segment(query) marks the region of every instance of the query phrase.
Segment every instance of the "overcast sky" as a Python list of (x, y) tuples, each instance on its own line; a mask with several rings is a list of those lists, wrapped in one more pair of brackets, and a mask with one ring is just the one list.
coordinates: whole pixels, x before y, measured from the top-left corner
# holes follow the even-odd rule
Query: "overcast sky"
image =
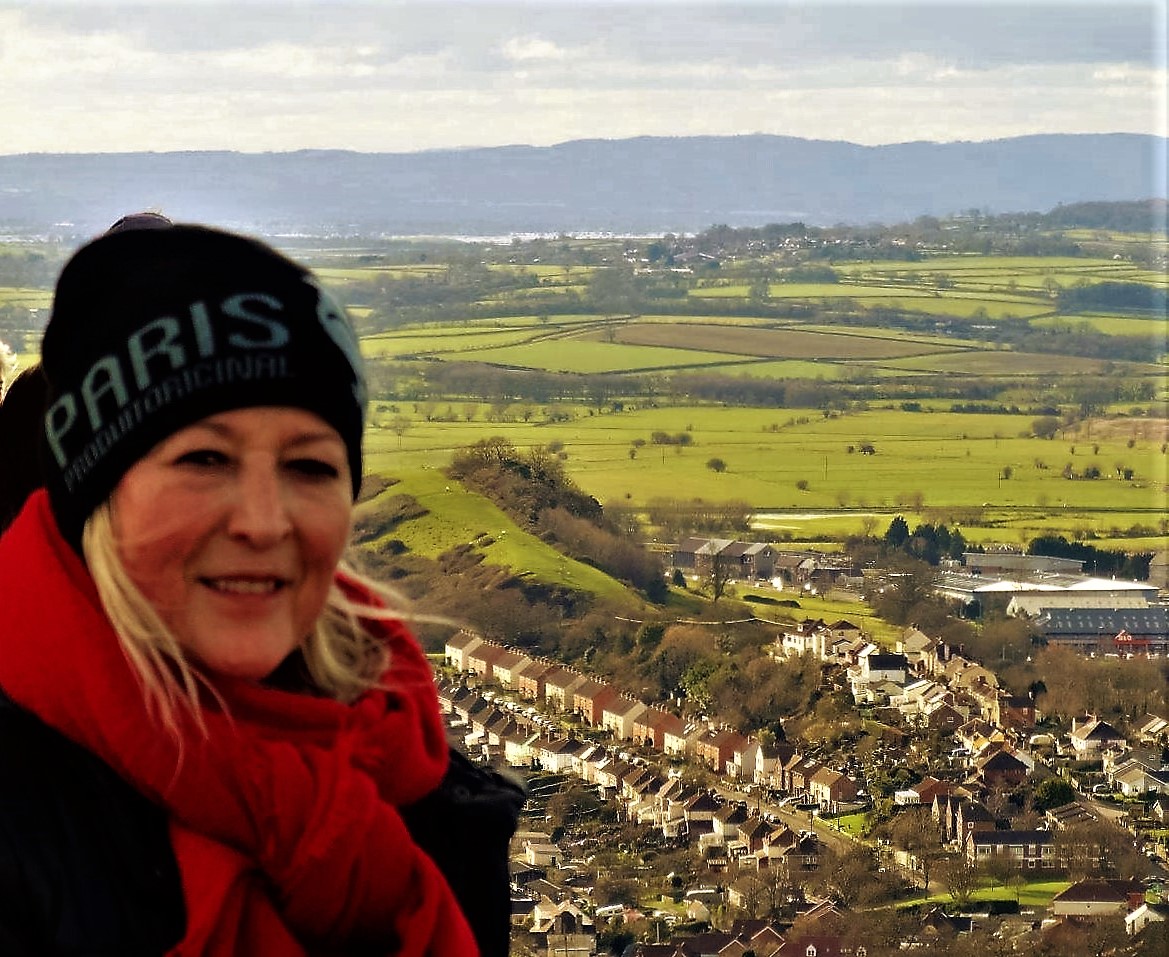
[(874, 144), (923, 140), (982, 140), (1036, 133), (1136, 132), (1166, 134), (1166, 0), (1029, 0), (1022, 2), (927, 0), (828, 0), (729, 2), (573, 0), (509, 3), (481, 0), (392, 2), (156, 0), (135, 4), (97, 0), (0, 0), (0, 153), (231, 149), (253, 151), (329, 148), (392, 152), (508, 144), (548, 145), (574, 139), (666, 135), (766, 133)]

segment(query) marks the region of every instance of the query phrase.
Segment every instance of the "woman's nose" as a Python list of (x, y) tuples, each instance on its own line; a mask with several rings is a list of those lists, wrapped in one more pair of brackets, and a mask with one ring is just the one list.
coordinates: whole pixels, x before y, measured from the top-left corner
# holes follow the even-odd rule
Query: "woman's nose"
[(229, 519), (229, 533), (245, 540), (260, 547), (280, 540), (291, 530), (292, 524), (277, 470), (272, 464), (246, 463), (239, 469), (237, 487)]

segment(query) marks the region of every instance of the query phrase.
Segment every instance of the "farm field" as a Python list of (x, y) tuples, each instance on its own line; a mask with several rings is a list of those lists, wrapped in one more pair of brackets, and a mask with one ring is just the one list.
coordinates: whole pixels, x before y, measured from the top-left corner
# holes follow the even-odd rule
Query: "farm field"
[[(508, 367), (582, 373), (614, 373), (653, 370), (684, 370), (707, 367), (760, 377), (813, 378), (825, 376), (832, 367), (850, 364), (857, 368), (879, 361), (886, 370), (914, 372), (919, 358), (928, 372), (947, 369), (943, 356), (983, 352), (974, 343), (879, 330), (789, 326), (779, 329), (740, 323), (690, 321), (671, 323), (660, 317), (650, 321), (556, 323), (529, 328), (506, 326), (496, 329), (407, 330), (364, 338), (362, 351), (370, 358), (427, 356), (490, 363)], [(1025, 360), (1015, 363), (1025, 372), (1030, 368)], [(768, 363), (769, 358), (796, 365)]]
[[(1109, 360), (1033, 353), (998, 351), (983, 351), (974, 353), (940, 355), (934, 354), (918, 357), (894, 358), (884, 364), (889, 368), (940, 373), (958, 373), (974, 376), (1010, 375), (1041, 376), (1103, 373), (1109, 366)], [(1158, 365), (1134, 365), (1129, 368), (1132, 375), (1162, 379), (1164, 374)]]
[[(1094, 507), (1152, 507), (1163, 501), (1134, 481), (1129, 489), (1110, 488), (1086, 489), (1059, 477), (1063, 456), (1074, 458), (1069, 451), (1044, 440), (1011, 438), (1019, 423), (1011, 417), (869, 412), (782, 426), (778, 432), (766, 432), (740, 409), (680, 408), (620, 416), (579, 419), (559, 434), (583, 484), (603, 499), (638, 495), (633, 477), (641, 477), (652, 487), (661, 483), (654, 475), (666, 470), (674, 496), (742, 497), (761, 506), (804, 504), (905, 504), (922, 492), (933, 504), (951, 506), (981, 502), (1034, 506), (1042, 495), (1061, 502), (1074, 493), (1077, 503)], [(627, 448), (613, 448), (613, 437), (648, 438), (654, 430), (671, 431), (671, 424), (692, 436), (693, 445), (643, 449), (636, 459), (628, 459)], [(1142, 452), (1118, 442), (1102, 446), (1090, 461), (1102, 464), (1124, 453), (1135, 459)], [(1164, 487), (1166, 461), (1160, 455), (1147, 460), (1143, 481)], [(711, 476), (705, 463), (715, 455), (727, 461), (727, 472)], [(877, 452), (868, 456), (854, 450), (867, 441), (875, 445)], [(1004, 467), (1013, 467), (1016, 476), (1005, 482), (999, 477)], [(809, 483), (805, 492), (794, 487), (801, 478)], [(1045, 469), (1033, 464), (1046, 455)]]
[(822, 333), (836, 335), (848, 335), (876, 339), (904, 340), (915, 344), (936, 347), (942, 351), (956, 349), (986, 349), (985, 343), (972, 338), (962, 338), (951, 334), (943, 335), (931, 335), (923, 332), (884, 328), (874, 325), (850, 325), (846, 327), (802, 322), (798, 323), (792, 322), (791, 327), (810, 333)]
[[(898, 330), (788, 323), (782, 325), (679, 317), (655, 316), (630, 320), (567, 317), (526, 327), (513, 320), (496, 320), (498, 327), (486, 331), (481, 324), (436, 330), (412, 329), (366, 338), (363, 350), (371, 357), (421, 356), (482, 362), (506, 367), (578, 374), (689, 371), (699, 370), (755, 378), (848, 379), (850, 372), (882, 377), (936, 375), (1028, 379), (1115, 374), (1122, 370), (1134, 381), (1148, 380), (1155, 394), (1165, 392), (1165, 365), (1118, 361), (1107, 357), (1064, 356), (989, 346), (971, 339), (913, 334)], [(1114, 316), (1076, 319), (1109, 335), (1141, 335), (1163, 341), (1166, 325), (1162, 320)], [(1035, 320), (1037, 324), (1068, 326), (1068, 321), (1052, 319)]]
[(982, 322), (1002, 320), (1035, 318), (1048, 313), (1051, 308), (1047, 305), (1036, 305), (1033, 300), (1029, 301), (1005, 296), (996, 296), (989, 294), (970, 294), (958, 292), (946, 296), (920, 300), (908, 300), (896, 304), (907, 311), (948, 319)]
[[(602, 342), (579, 338), (546, 338), (513, 346), (485, 349), (474, 355), (475, 360), (508, 366), (557, 372), (596, 373), (629, 372), (649, 370), (661, 370), (719, 364), (727, 361), (728, 355), (721, 352), (689, 349), (684, 346), (663, 346), (619, 344)], [(744, 361), (754, 358), (747, 353), (738, 357)]]
[(1083, 325), (1106, 335), (1151, 337), (1155, 337), (1164, 342), (1167, 333), (1166, 324), (1163, 320), (1151, 317), (1145, 318), (1138, 318), (1115, 315), (1102, 315), (1085, 314), (1081, 315), (1054, 315), (1035, 320), (1032, 325), (1040, 328)]
[(426, 279), (445, 279), (449, 272), (449, 266), (445, 264), (414, 264), (406, 266), (382, 265), (376, 266), (317, 266), (314, 271), (323, 282), (329, 285), (340, 285), (384, 279), (401, 279), (405, 278)]
[[(1071, 509), (1016, 509), (972, 508), (955, 512), (948, 509), (935, 510), (925, 506), (919, 511), (909, 508), (887, 511), (873, 509), (841, 508), (810, 511), (763, 512), (753, 515), (752, 528), (789, 548), (805, 548), (824, 552), (838, 549), (833, 543), (866, 530), (882, 533), (896, 513), (902, 515), (912, 528), (922, 522), (933, 523), (947, 518), (960, 527), (965, 539), (972, 545), (1024, 548), (1034, 538), (1047, 535), (1062, 535), (1072, 540), (1086, 540), (1100, 548), (1134, 552), (1154, 552), (1169, 545), (1166, 535), (1158, 532), (1161, 521), (1147, 512), (1092, 514)], [(1129, 534), (1144, 529), (1148, 534)]]
[(50, 291), (42, 289), (22, 287), (5, 287), (0, 289), (0, 306), (6, 305), (19, 306), (31, 309), (48, 309), (52, 303), (52, 295)]
[[(876, 306), (900, 308), (910, 312), (958, 318), (1002, 319), (1038, 316), (1051, 311), (1051, 304), (1038, 298), (1011, 294), (1008, 290), (975, 292), (960, 290), (941, 293), (935, 288), (895, 282), (884, 285), (842, 282), (819, 284), (774, 284), (769, 287), (768, 297), (773, 300), (810, 301), (829, 306), (835, 302), (871, 307)], [(751, 288), (745, 285), (721, 285), (691, 290), (690, 295), (697, 299), (747, 299)]]
[[(940, 273), (949, 275), (959, 283), (987, 286), (1008, 285), (1012, 280), (1021, 287), (1026, 279), (1045, 280), (1050, 277), (1108, 280), (1123, 279), (1142, 281), (1149, 275), (1157, 275), (1135, 263), (1101, 258), (1062, 256), (1008, 256), (969, 254), (954, 256), (939, 254), (913, 263), (863, 262), (841, 263), (839, 271), (853, 277), (861, 278), (870, 277), (909, 279), (916, 277), (934, 277)], [(1044, 282), (1038, 281), (1033, 288), (1042, 288)]]
[(656, 323), (682, 326), (692, 324), (700, 325), (719, 324), (726, 326), (734, 326), (772, 328), (777, 324), (775, 320), (754, 316), (714, 315), (690, 314), (680, 315), (658, 314), (641, 314), (636, 317), (636, 322), (640, 325)]
[(494, 330), (448, 330), (422, 333), (410, 332), (372, 336), (363, 339), (362, 350), (366, 356), (381, 358), (414, 355), (444, 355), (457, 356), (461, 353), (503, 348), (526, 342), (534, 335), (529, 329), (506, 329)]
[[(1041, 310), (1046, 299), (1048, 310), (1053, 289), (1093, 281), (1122, 281), (1166, 285), (1166, 275), (1131, 262), (1087, 257), (1026, 257), (936, 254), (914, 262), (879, 261), (842, 261), (833, 265), (840, 278), (838, 282), (782, 282), (769, 284), (768, 295), (779, 298), (884, 298), (901, 295), (912, 298), (968, 298), (974, 296), (990, 296), (990, 301), (1013, 302)], [(691, 295), (701, 298), (747, 297), (748, 285), (718, 280), (691, 290)]]
[[(821, 361), (817, 359), (799, 360), (776, 360), (749, 359), (727, 364), (713, 363), (701, 370), (706, 373), (760, 380), (778, 379), (843, 380), (856, 375), (863, 367), (867, 373), (878, 376), (883, 375), (881, 367), (857, 362)], [(899, 369), (891, 374), (904, 375)], [(727, 357), (722, 356), (724, 363)]]
[(640, 345), (668, 345), (675, 348), (719, 351), (737, 353), (744, 356), (801, 359), (843, 360), (848, 359), (883, 359), (929, 353), (956, 348), (939, 343), (923, 343), (910, 340), (841, 332), (809, 331), (797, 328), (775, 329), (756, 329), (715, 325), (671, 327), (662, 324), (644, 325), (632, 323), (621, 326), (615, 335), (619, 342)]
[(492, 271), (504, 272), (522, 276), (527, 275), (535, 276), (542, 282), (554, 282), (579, 283), (588, 279), (595, 271), (594, 267), (536, 263), (524, 264), (508, 264), (496, 263), (489, 266)]

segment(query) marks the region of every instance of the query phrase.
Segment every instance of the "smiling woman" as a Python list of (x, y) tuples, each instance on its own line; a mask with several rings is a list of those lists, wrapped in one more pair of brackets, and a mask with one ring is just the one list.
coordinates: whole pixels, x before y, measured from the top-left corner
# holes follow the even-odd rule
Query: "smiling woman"
[(95, 526), (86, 550), (92, 569), (105, 537), (121, 562), (101, 562), (103, 568), (123, 566), (127, 579), (158, 614), (188, 658), (214, 673), (262, 681), (310, 635), (325, 603), (349, 535), (352, 505), (345, 445), (336, 431), (315, 415), (297, 408), (236, 409), (203, 419), (163, 440), (125, 472), (108, 505), (95, 514), (109, 519)]
[(448, 882), (404, 823), (439, 787), (450, 760), (429, 663), (383, 591), (342, 564), (361, 475), (365, 388), (354, 336), (344, 313), (302, 268), (257, 241), (203, 227), (168, 225), (106, 234), (79, 250), (61, 273), (42, 349), (45, 489), (35, 491), (0, 541), (6, 624), (0, 639), (0, 769), (18, 788), (0, 785), (0, 948), (5, 954), (128, 953), (264, 954), (289, 957), (318, 953), (473, 955), (481, 951)]

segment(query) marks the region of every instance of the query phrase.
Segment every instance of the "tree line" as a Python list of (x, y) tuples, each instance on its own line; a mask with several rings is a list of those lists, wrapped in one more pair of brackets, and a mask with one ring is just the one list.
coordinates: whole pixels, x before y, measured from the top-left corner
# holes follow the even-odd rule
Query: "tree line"
[(1082, 282), (1059, 291), (1057, 297), (1060, 310), (1066, 312), (1112, 311), (1145, 313), (1152, 317), (1164, 318), (1169, 307), (1169, 294), (1163, 289), (1139, 283), (1106, 281), (1092, 284)]
[[(634, 401), (642, 405), (712, 403), (755, 408), (817, 409), (826, 413), (864, 407), (866, 403), (895, 401), (911, 412), (910, 403), (928, 398), (953, 400), (951, 411), (975, 413), (991, 412), (1035, 416), (1053, 415), (1065, 407), (1078, 416), (1095, 415), (1112, 402), (1149, 402), (1156, 394), (1153, 380), (1133, 377), (1120, 370), (1059, 380), (1055, 378), (940, 376), (877, 379), (860, 373), (845, 381), (822, 379), (762, 379), (727, 374), (659, 371), (632, 375), (609, 373), (581, 374), (505, 368), (484, 363), (462, 361), (413, 363), (372, 359), (367, 365), (372, 395), (384, 401), (424, 401), (525, 402), (543, 405), (542, 422), (573, 416), (555, 405), (561, 403), (616, 410)], [(1016, 396), (1022, 388), (1036, 392), (1034, 404), (1004, 403), (997, 398), (1005, 390)]]
[(1047, 535), (1032, 539), (1027, 546), (1027, 554), (1069, 558), (1081, 561), (1093, 574), (1103, 577), (1114, 577), (1144, 581), (1148, 580), (1153, 552), (1133, 553), (1099, 548), (1083, 542), (1073, 542), (1060, 535)]

